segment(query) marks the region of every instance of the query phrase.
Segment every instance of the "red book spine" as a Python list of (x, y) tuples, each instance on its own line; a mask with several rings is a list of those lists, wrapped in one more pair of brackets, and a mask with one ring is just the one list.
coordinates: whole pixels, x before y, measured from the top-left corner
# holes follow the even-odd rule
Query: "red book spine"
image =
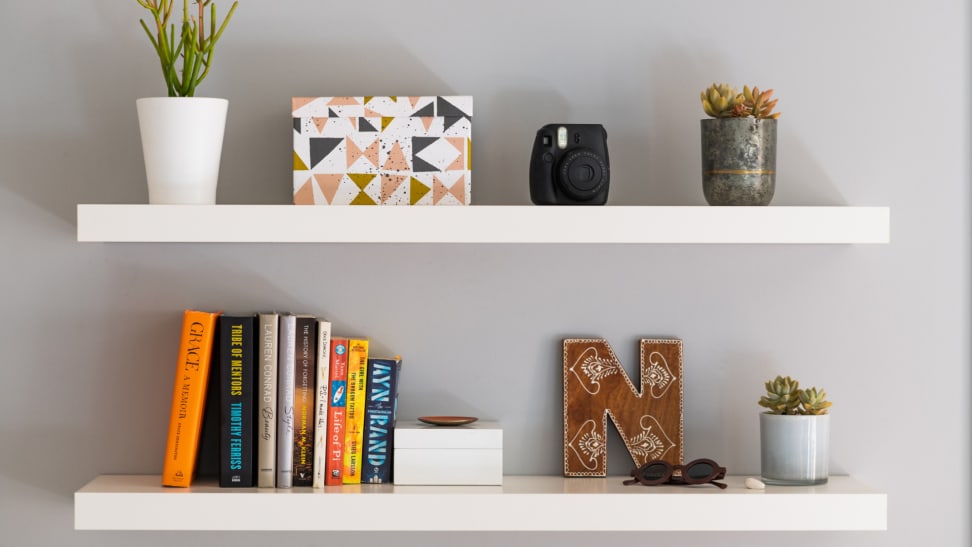
[(331, 343), (330, 366), (330, 398), (328, 406), (328, 415), (327, 456), (325, 485), (343, 485), (343, 472), (346, 411), (347, 392), (348, 338), (338, 337), (332, 337)]

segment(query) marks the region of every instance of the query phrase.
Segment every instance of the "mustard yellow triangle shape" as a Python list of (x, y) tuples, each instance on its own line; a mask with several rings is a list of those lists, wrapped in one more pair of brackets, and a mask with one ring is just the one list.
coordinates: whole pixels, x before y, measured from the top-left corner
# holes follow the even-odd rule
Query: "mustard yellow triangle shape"
[(383, 132), (394, 119), (394, 117), (382, 117), (382, 130)]
[(362, 191), (351, 201), (350, 205), (376, 205), (376, 203), (369, 195)]
[(374, 179), (376, 175), (372, 174), (349, 174), (347, 175), (358, 188), (363, 191)]
[(293, 170), (297, 171), (304, 170), (309, 170), (307, 166), (299, 156), (296, 151), (294, 151), (293, 158)]
[(466, 139), (467, 146), (466, 161), (467, 166), (466, 167), (467, 170), (471, 170), (471, 154), (472, 150), (471, 145), (471, 139)]
[(364, 104), (366, 104), (370, 102), (373, 98), (373, 96), (365, 96), (364, 99)]
[(410, 205), (414, 205), (426, 195), (430, 191), (429, 187), (420, 181), (413, 177), (410, 177)]

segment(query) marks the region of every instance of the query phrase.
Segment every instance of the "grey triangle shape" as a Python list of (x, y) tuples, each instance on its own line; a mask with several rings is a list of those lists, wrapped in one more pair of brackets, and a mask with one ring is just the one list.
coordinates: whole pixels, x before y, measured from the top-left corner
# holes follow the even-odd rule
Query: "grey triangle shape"
[(343, 138), (313, 138), (309, 139), (310, 143), (310, 155), (311, 163), (308, 167), (312, 169), (316, 165), (333, 151), (343, 140)]
[(417, 137), (412, 137), (412, 144), (413, 156), (419, 153), (426, 148), (441, 138), (439, 137), (419, 137), (415, 136)]
[(446, 116), (444, 119), (444, 126), (443, 131), (446, 131), (461, 120), (464, 119), (470, 119), (466, 116)]
[(341, 117), (338, 114), (331, 109), (329, 107), (328, 112), (328, 117), (335, 118)]
[(463, 111), (453, 104), (449, 102), (443, 97), (439, 96), (436, 101), (437, 103), (437, 115), (441, 117), (467, 117), (470, 115)]
[(427, 162), (413, 155), (413, 172), (440, 172), (440, 170)]
[(293, 121), (293, 127), (295, 131), (299, 134), (303, 133), (302, 132), (302, 119), (294, 116)]
[(378, 132), (377, 128), (376, 128), (364, 117), (359, 117), (359, 125), (358, 132)]
[(413, 117), (431, 117), (435, 116), (435, 108), (433, 103), (429, 103), (424, 107), (412, 114)]

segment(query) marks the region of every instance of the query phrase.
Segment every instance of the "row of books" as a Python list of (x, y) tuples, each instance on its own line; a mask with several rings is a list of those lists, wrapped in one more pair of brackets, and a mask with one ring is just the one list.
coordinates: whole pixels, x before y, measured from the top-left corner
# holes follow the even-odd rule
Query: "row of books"
[(369, 355), (369, 339), (333, 335), (330, 321), (318, 317), (286, 313), (235, 315), (186, 309), (183, 321), (162, 479), (163, 486), (190, 486), (200, 464), (204, 420), (218, 430), (218, 474), (221, 487), (289, 487), (391, 482), (394, 431), (401, 358), (377, 358)]

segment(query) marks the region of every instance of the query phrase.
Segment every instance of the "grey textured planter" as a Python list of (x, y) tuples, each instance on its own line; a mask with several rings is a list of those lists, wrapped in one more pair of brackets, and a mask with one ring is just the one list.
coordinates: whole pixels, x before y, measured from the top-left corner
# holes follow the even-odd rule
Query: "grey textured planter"
[(703, 187), (705, 199), (711, 205), (741, 205), (745, 206), (768, 205), (772, 199), (775, 191), (777, 128), (777, 119), (739, 118), (714, 118), (701, 120), (701, 132)]
[(814, 485), (826, 483), (828, 479), (830, 450), (829, 441), (830, 415), (781, 415), (760, 413), (761, 480), (768, 485)]

